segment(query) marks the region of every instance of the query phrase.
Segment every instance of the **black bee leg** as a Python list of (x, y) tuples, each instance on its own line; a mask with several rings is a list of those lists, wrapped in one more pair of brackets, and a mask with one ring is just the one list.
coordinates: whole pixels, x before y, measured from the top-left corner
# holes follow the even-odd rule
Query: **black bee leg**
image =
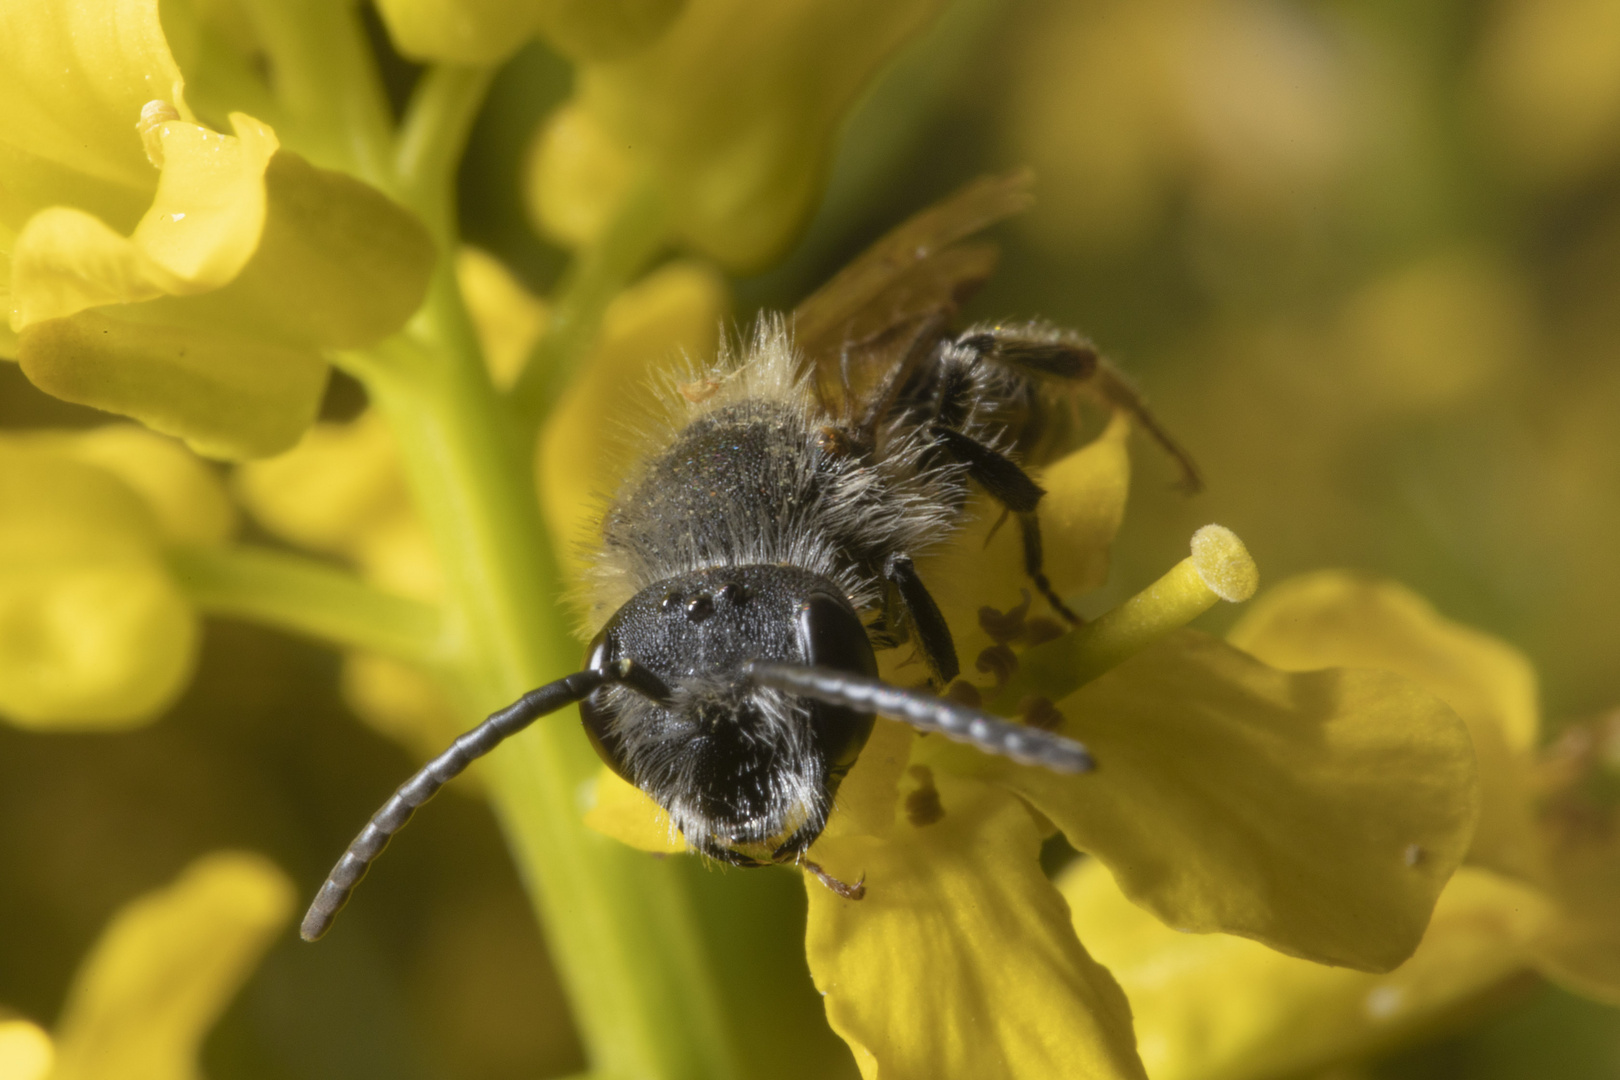
[(949, 454), (967, 466), (969, 477), (1011, 512), (1017, 514), (1022, 533), (1026, 571), (1035, 587), (1059, 615), (1072, 625), (1078, 625), (1081, 621), (1056, 593), (1043, 571), (1043, 548), (1036, 509), (1045, 492), (1019, 465), (1004, 455), (968, 436), (941, 426), (935, 426), (930, 431)]
[(370, 866), (421, 805), (476, 760), (537, 719), (584, 699), (603, 685), (620, 683), (656, 701), (669, 701), (671, 690), (654, 673), (626, 658), (603, 668), (578, 672), (527, 693), (515, 703), (489, 716), (478, 726), (458, 737), (450, 747), (408, 779), (372, 818), (342, 856), (318, 892), (302, 922), (300, 933), (305, 941), (314, 941), (324, 935)]
[(1190, 495), (1203, 489), (1203, 483), (1192, 456), (1173, 438), (1152, 413), (1138, 390), (1123, 373), (1101, 356), (1089, 341), (1035, 324), (1029, 327), (987, 327), (968, 330), (952, 343), (983, 361), (998, 363), (1034, 375), (1086, 384), (1098, 397), (1111, 406), (1125, 410), (1173, 458), (1181, 473), (1181, 486)]
[(887, 559), (883, 568), (884, 577), (894, 586), (917, 638), (919, 647), (933, 676), (942, 687), (955, 678), (960, 670), (953, 639), (948, 625), (933, 598), (918, 575), (909, 556), (893, 555)]
[(1033, 512), (1017, 515), (1022, 535), (1026, 571), (1036, 588), (1058, 614), (1072, 626), (1079, 626), (1083, 621), (1057, 594), (1043, 570), (1042, 540), (1038, 516)]

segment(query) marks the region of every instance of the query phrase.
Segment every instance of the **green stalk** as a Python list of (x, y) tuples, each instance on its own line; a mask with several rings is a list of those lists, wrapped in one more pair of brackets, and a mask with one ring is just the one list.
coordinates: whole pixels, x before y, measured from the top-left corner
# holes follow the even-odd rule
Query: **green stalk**
[(455, 235), (454, 177), (444, 164), (461, 161), (467, 139), (494, 75), (494, 67), (440, 64), (426, 70), (414, 91), (398, 134), (394, 160), (394, 171), (402, 199), (417, 209), (437, 241), (448, 249)]
[[(541, 721), (491, 755), (486, 776), (492, 801), (533, 899), (595, 1072), (610, 1077), (707, 1080), (738, 1075), (734, 1051), (693, 912), (675, 863), (638, 853), (584, 827), (578, 796), (599, 766), (572, 713)], [(458, 650), (451, 667), (470, 706), (480, 714), (502, 706), (529, 689), (578, 669), (582, 648), (565, 627), (557, 565), (538, 508), (528, 453), (488, 378), (452, 276), (442, 265), (425, 310), (412, 325), (413, 340), (397, 337), (362, 363), (352, 364), (398, 437), (406, 473), (445, 570), (447, 634)]]
[(167, 557), (176, 578), (191, 600), (206, 613), (229, 616), (283, 629), (341, 648), (379, 653), (410, 663), (427, 666), (439, 661), (442, 639), (440, 613), (431, 605), (376, 590), (344, 571), (301, 555), (248, 547), (195, 547), (171, 548)]
[(339, 168), (388, 191), (393, 181), (390, 153), (393, 144), (389, 111), (356, 5), (335, 0), (244, 0), (243, 6), (270, 61), (271, 84), (283, 110), (293, 125), (292, 142), (319, 165)]
[(557, 292), (545, 332), (533, 348), (509, 397), (516, 416), (533, 431), (543, 422), (563, 389), (569, 385), (599, 333), (601, 320), (610, 301), (623, 290), (666, 241), (665, 209), (654, 185), (644, 181), (632, 187), (620, 208), (597, 241), (576, 255)]

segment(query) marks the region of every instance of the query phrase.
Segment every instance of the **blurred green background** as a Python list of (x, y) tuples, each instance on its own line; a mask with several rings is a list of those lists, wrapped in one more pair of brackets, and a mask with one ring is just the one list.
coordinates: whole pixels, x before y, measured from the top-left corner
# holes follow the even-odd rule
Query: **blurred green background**
[[(1193, 529), (1216, 520), (1244, 537), (1269, 581), (1324, 565), (1361, 568), (1408, 583), (1448, 614), (1520, 646), (1539, 668), (1548, 730), (1620, 707), (1620, 4), (1613, 0), (1299, 0), (959, 0), (889, 71), (851, 121), (827, 197), (806, 237), (777, 269), (735, 283), (736, 318), (788, 307), (888, 226), (978, 173), (1028, 163), (1038, 170), (1038, 209), (1002, 231), (1003, 267), (970, 312), (980, 318), (1040, 316), (1085, 330), (1127, 370), (1202, 465), (1210, 490), (1191, 500), (1171, 490), (1172, 468), (1145, 442), (1110, 584), (1087, 605), (1097, 612), (1152, 580), (1180, 556)], [(54, 1017), (76, 965), (115, 907), (214, 847), (243, 846), (270, 854), (309, 894), (362, 820), (414, 765), (405, 752), (354, 721), (337, 696), (337, 657), (254, 628), (211, 622), (198, 679), (170, 716), (139, 733), (35, 736), (0, 725), (0, 1000), (40, 1020)], [(340, 932), (314, 950), (286, 934), (210, 1038), (204, 1066), (215, 1078), (507, 1078), (563, 1075), (582, 1066), (562, 1000), (489, 813), (465, 793), (436, 803), (381, 865)], [(787, 872), (709, 873), (693, 865), (716, 945), (734, 958), (733, 1003), (759, 1062), (780, 1057), (783, 1075), (848, 1075), (853, 1063), (821, 1021), (802, 955), (803, 890)], [(1607, 1078), (1620, 1075), (1620, 1013), (1528, 980), (1497, 995), (1464, 1024), (1364, 1070), (1377, 1078)], [(466, 238), (502, 257), (539, 293), (554, 285), (565, 260), (528, 228), (520, 188), (530, 133), (570, 89), (567, 64), (531, 45), (499, 77), (461, 172)], [(101, 416), (46, 398), (0, 365), (0, 424), (17, 427), (97, 423)], [(750, 1016), (749, 980), (793, 986), (793, 1016)], [(360, 392), (339, 378), (327, 414), (352, 415)], [(401, 96), (416, 72), (390, 56), (385, 70)]]

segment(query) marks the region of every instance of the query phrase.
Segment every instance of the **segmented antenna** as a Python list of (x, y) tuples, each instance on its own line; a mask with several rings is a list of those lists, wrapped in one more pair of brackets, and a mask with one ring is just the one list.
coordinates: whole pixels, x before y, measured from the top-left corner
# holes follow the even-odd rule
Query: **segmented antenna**
[(825, 668), (756, 661), (743, 668), (744, 675), (757, 685), (899, 719), (920, 730), (934, 732), (1022, 764), (1037, 766), (1064, 773), (1084, 773), (1094, 769), (1094, 761), (1083, 744), (1066, 737), (1023, 725), (924, 692), (892, 686), (884, 681)]
[(349, 846), (319, 890), (300, 926), (300, 936), (308, 942), (322, 938), (371, 865), (393, 837), (410, 819), (415, 810), (472, 763), (539, 718), (582, 700), (604, 684), (621, 683), (656, 701), (668, 702), (671, 689), (645, 668), (626, 658), (607, 667), (575, 673), (528, 693), (456, 739), (450, 747), (401, 785)]

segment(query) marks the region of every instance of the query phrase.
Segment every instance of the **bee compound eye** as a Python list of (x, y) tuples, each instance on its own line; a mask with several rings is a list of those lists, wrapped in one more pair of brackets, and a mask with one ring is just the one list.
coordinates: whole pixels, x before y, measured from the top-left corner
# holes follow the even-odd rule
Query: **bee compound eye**
[(841, 600), (823, 593), (814, 593), (803, 603), (799, 615), (799, 633), (806, 664), (874, 677), (877, 672), (875, 657), (865, 628), (852, 608)]
[[(601, 687), (579, 702), (582, 725), (593, 748), (604, 763), (624, 779), (630, 780), (624, 757), (622, 741), (616, 730), (615, 720), (619, 711), (610, 704), (610, 687)], [(617, 643), (606, 629), (598, 633), (589, 646), (586, 662), (587, 669), (600, 670), (618, 659)]]
[[(838, 598), (818, 593), (810, 596), (800, 609), (798, 630), (806, 664), (866, 676), (876, 676), (877, 665), (867, 632), (854, 610)], [(842, 777), (853, 764), (870, 735), (874, 722), (874, 715), (823, 702), (812, 702), (808, 704), (812, 722), (828, 772), (828, 795), (832, 794)]]

